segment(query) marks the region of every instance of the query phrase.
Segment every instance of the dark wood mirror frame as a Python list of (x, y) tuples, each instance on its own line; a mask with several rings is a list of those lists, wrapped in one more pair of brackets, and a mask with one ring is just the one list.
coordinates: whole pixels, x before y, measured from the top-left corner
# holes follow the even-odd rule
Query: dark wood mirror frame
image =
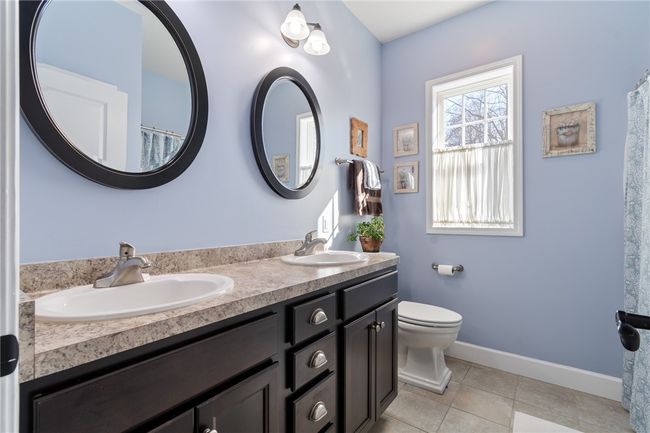
[[(295, 70), (287, 67), (279, 67), (269, 72), (260, 82), (255, 91), (251, 111), (251, 122), (250, 126), (253, 150), (258, 167), (267, 184), (279, 195), (285, 198), (292, 199), (303, 198), (313, 190), (317, 182), (320, 159), (322, 136), (322, 121), (320, 107), (316, 97), (311, 87), (305, 78)], [(301, 187), (294, 189), (288, 188), (277, 179), (268, 161), (263, 139), (262, 120), (265, 100), (273, 84), (280, 79), (289, 80), (301, 90), (308, 102), (314, 117), (316, 132), (317, 147), (314, 168), (306, 182)]]
[(206, 81), (198, 53), (187, 31), (178, 17), (163, 0), (138, 0), (159, 19), (174, 39), (185, 62), (190, 83), (192, 100), (190, 123), (184, 143), (172, 160), (156, 170), (140, 173), (120, 171), (104, 166), (89, 158), (75, 147), (62, 133), (52, 119), (47, 110), (36, 79), (35, 60), (33, 54), (37, 25), (48, 0), (38, 1), (20, 1), (20, 88), (21, 108), (24, 118), (48, 150), (70, 169), (91, 180), (106, 186), (125, 189), (144, 189), (156, 187), (171, 181), (184, 172), (193, 161), (201, 147), (206, 132), (208, 113), (208, 98)]

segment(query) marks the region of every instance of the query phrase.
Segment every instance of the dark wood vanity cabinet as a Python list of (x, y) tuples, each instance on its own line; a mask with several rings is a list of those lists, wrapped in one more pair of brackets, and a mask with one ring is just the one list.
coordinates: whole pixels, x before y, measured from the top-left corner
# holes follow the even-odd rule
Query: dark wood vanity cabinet
[(267, 433), (278, 433), (278, 362), (220, 393), (214, 397), (196, 407), (197, 431), (200, 433), (212, 431), (234, 433), (248, 433), (252, 432)]
[(281, 303), (225, 320), (141, 347), (21, 384), (21, 433), (135, 433), (285, 433), (354, 433), (367, 431), (397, 394), (397, 272), (393, 267)]
[(194, 410), (191, 409), (173, 418), (154, 428), (147, 431), (147, 433), (192, 433), (195, 431), (194, 422)]
[(346, 433), (367, 432), (374, 423), (397, 395), (397, 304), (399, 300), (395, 299), (343, 326), (344, 380), (343, 394), (344, 398), (344, 417), (343, 428)]
[(152, 429), (148, 429), (146, 433), (208, 433), (213, 431), (235, 433), (248, 433), (252, 432), (269, 433), (278, 433), (278, 362), (230, 387), (195, 407)]

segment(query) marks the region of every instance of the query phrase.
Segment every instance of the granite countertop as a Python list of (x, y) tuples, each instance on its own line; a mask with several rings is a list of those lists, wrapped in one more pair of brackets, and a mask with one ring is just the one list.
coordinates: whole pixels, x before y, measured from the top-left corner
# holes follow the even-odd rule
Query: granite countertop
[[(367, 262), (340, 266), (324, 267), (313, 267), (289, 265), (282, 262), (279, 257), (194, 269), (187, 269), (182, 272), (201, 272), (221, 274), (232, 278), (236, 284), (232, 290), (213, 299), (189, 306), (163, 312), (128, 318), (91, 322), (55, 322), (33, 321), (32, 333), (27, 328), (21, 341), (21, 350), (27, 355), (22, 358), (21, 382), (51, 374), (175, 335), (283, 301), (396, 265), (400, 257), (391, 253), (372, 253)], [(33, 302), (23, 296), (21, 312), (33, 314)], [(42, 296), (44, 292), (32, 292), (27, 295), (32, 299)], [(27, 327), (29, 321), (25, 317), (22, 321)]]

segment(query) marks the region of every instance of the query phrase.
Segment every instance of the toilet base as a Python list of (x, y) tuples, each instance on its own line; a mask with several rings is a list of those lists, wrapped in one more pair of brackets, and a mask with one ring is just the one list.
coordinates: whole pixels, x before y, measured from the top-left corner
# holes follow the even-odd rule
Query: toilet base
[(398, 370), (398, 377), (400, 381), (440, 394), (444, 393), (451, 379), (451, 371), (446, 365), (444, 357), (444, 352), (439, 348), (409, 348), (406, 354), (406, 364)]

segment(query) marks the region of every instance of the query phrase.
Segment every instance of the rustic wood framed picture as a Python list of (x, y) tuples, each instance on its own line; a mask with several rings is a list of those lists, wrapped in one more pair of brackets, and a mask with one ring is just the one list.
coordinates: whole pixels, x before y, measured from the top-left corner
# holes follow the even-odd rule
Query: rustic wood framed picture
[(350, 118), (350, 153), (362, 157), (367, 157), (368, 151), (368, 124), (356, 118)]
[(418, 124), (416, 123), (401, 125), (393, 128), (393, 153), (395, 157), (411, 155), (417, 155), (419, 151), (418, 134)]
[(544, 111), (543, 118), (544, 129), (543, 146), (543, 156), (548, 157), (592, 153), (596, 151), (596, 112), (595, 103), (590, 102), (581, 104), (567, 106)]

